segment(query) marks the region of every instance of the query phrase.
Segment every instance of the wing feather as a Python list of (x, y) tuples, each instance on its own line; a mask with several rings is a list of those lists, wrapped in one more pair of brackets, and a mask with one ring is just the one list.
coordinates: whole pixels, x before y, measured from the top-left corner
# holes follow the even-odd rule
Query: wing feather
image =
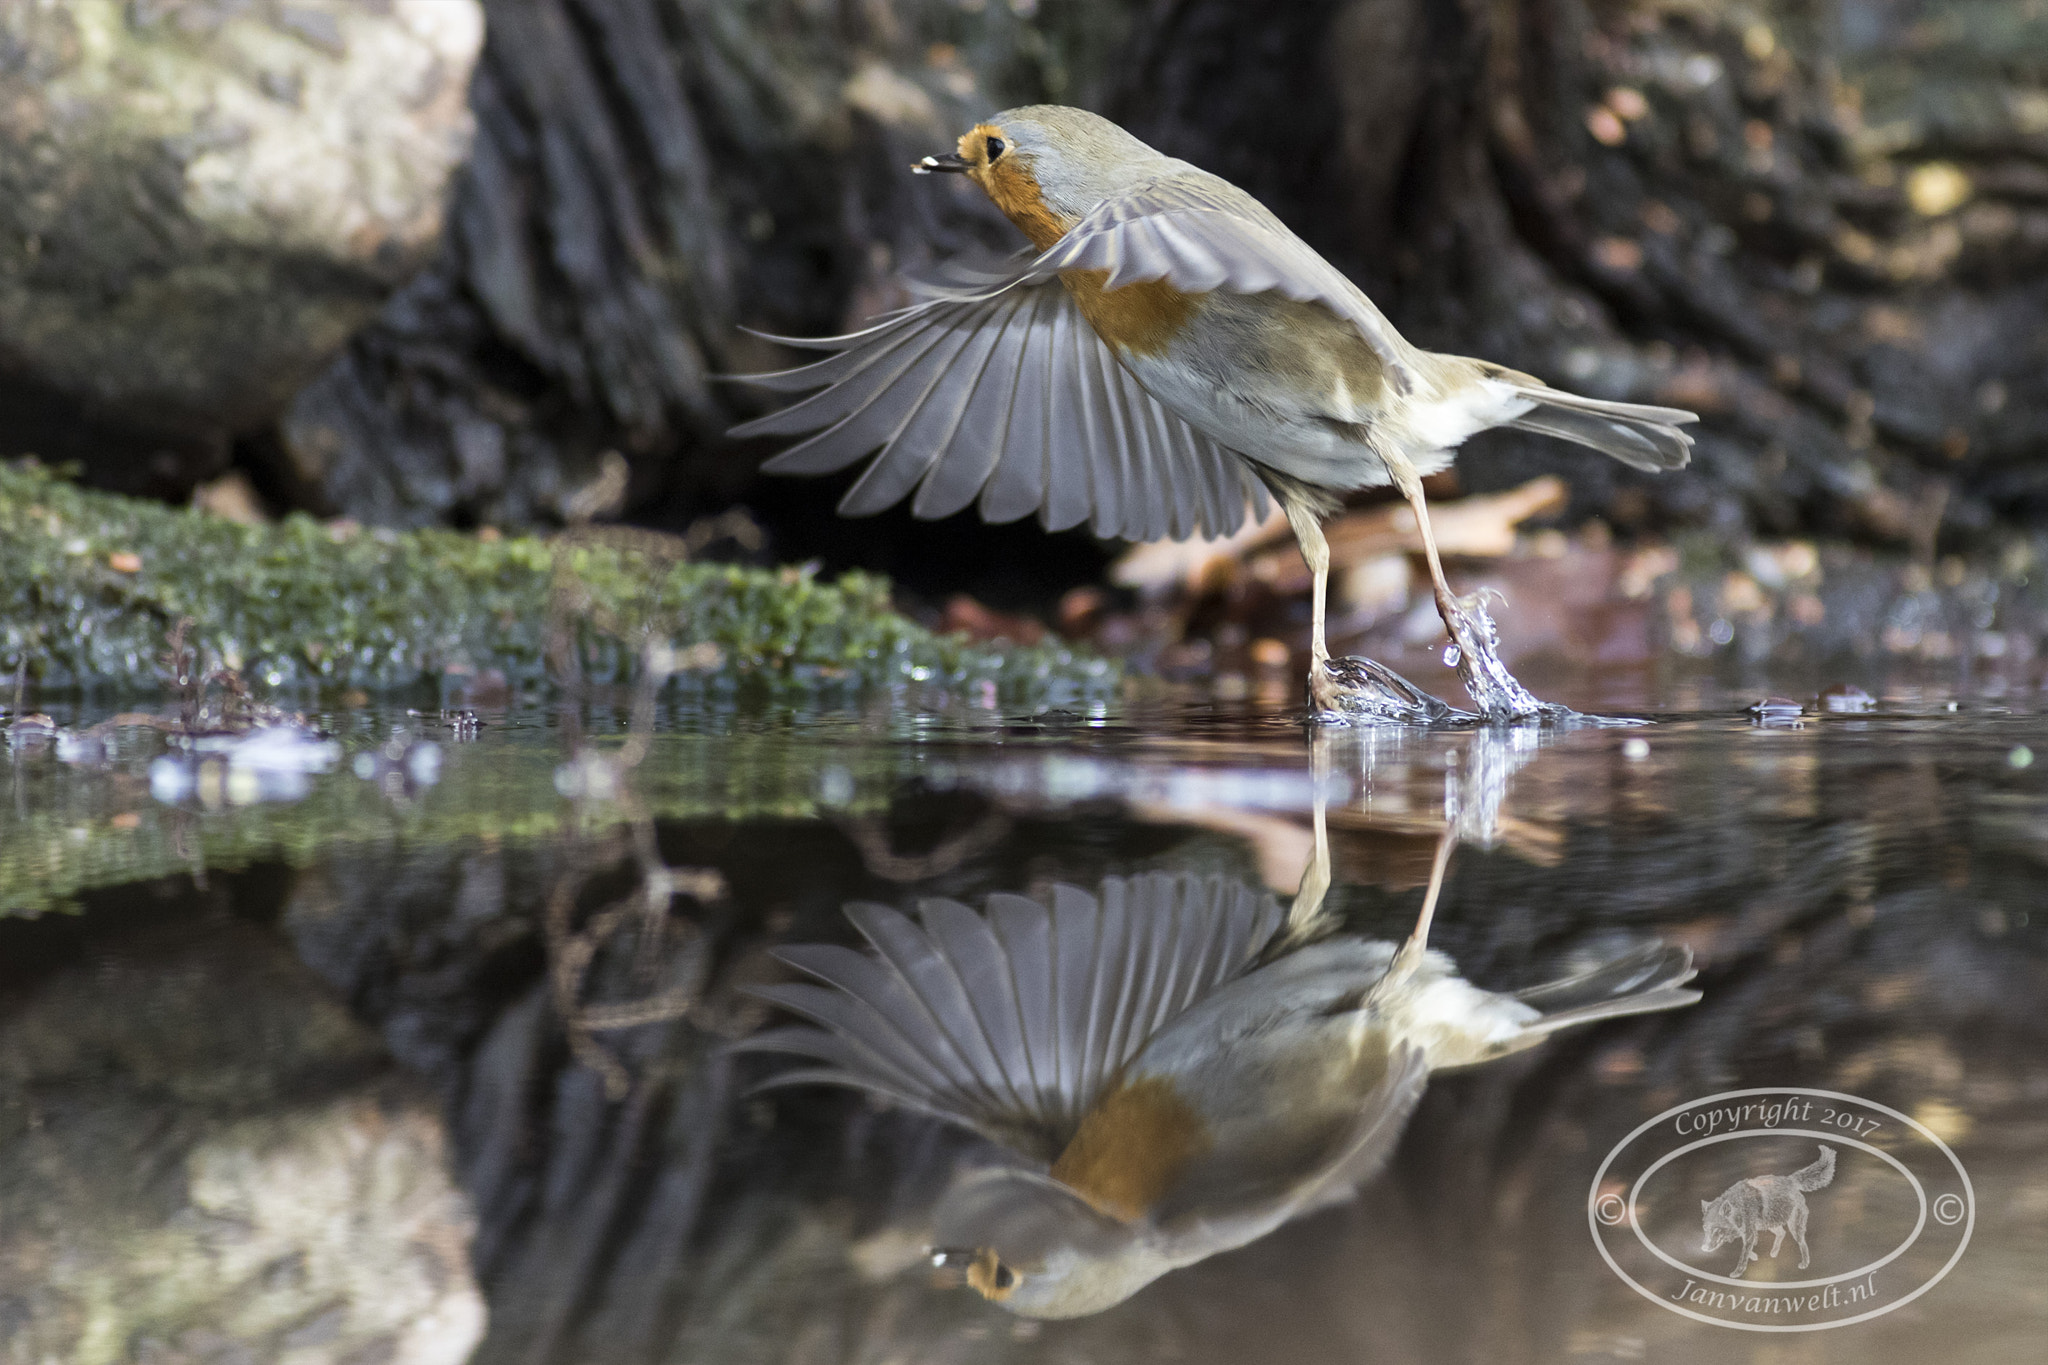
[[(953, 448), (974, 396), (999, 345), (1016, 301), (1005, 298), (993, 316), (963, 334), (944, 366), (913, 405), (883, 449), (843, 498), (839, 509), (844, 515), (859, 516), (880, 512), (900, 500), (943, 460), (973, 460), (972, 451)], [(970, 443), (987, 432), (968, 432)]]
[(970, 505), (990, 479), (1008, 441), (1014, 407), (1023, 372), (1031, 320), (1039, 298), (1023, 291), (1017, 291), (959, 423), (949, 453), (933, 462), (912, 503), (913, 514), (922, 519), (937, 519), (952, 515)]
[(857, 414), (878, 395), (899, 382), (949, 332), (942, 318), (912, 319), (903, 326), (878, 332), (868, 344), (805, 367), (769, 376), (780, 386), (785, 379), (792, 386), (801, 378), (803, 387), (821, 390), (783, 409), (734, 428), (735, 436), (792, 435), (833, 426)]
[(868, 954), (833, 945), (791, 946), (778, 955), (824, 984), (785, 983), (754, 988), (756, 993), (818, 1026), (769, 1030), (740, 1045), (744, 1051), (789, 1053), (812, 1062), (777, 1083), (831, 1082), (886, 1096), (1052, 1160), (1121, 1069), (1160, 1029), (1248, 968), (1281, 920), (1272, 897), (1227, 880), (1155, 873), (1130, 879), (1108, 878), (1094, 895), (1063, 883), (1054, 887), (1049, 904), (1012, 895), (992, 896), (985, 917), (949, 900), (925, 900), (916, 919), (879, 905), (850, 904), (847, 914), (872, 948)]
[(1098, 955), (1092, 966), (1084, 1008), (1087, 1012), (1082, 1057), (1084, 1095), (1099, 1093), (1121, 1058), (1114, 1051), (1116, 1024), (1114, 1012), (1121, 983), (1128, 976), (1130, 956), (1129, 924), (1124, 881), (1112, 877), (1099, 888), (1100, 916)]
[[(1025, 261), (1005, 281), (981, 294), (952, 294), (912, 307), (864, 331), (812, 344), (831, 353), (812, 365), (757, 377), (772, 390), (807, 394), (783, 409), (735, 428), (738, 436), (809, 435), (764, 464), (770, 472), (807, 475), (834, 473), (874, 456), (840, 504), (848, 515), (872, 514), (910, 495), (914, 514), (926, 518), (950, 515), (977, 501), (983, 518), (1002, 522), (1035, 512), (1052, 531), (1089, 522), (1098, 534), (1136, 538), (1230, 534), (1244, 521), (1242, 460), (1156, 401), (1096, 335), (1059, 282), (1026, 279), (1035, 262)], [(1168, 258), (1158, 241), (1148, 241), (1131, 251), (1136, 265), (1151, 270)]]
[(1029, 1086), (1035, 1104), (1040, 1107), (1058, 1098), (1058, 1036), (1055, 993), (1056, 962), (1051, 915), (1043, 905), (1024, 896), (999, 892), (989, 898), (988, 913), (1003, 950), (1011, 976), (1011, 987), (1019, 1014)]
[(1040, 510), (1041, 522), (1048, 531), (1063, 531), (1087, 520), (1093, 495), (1091, 465), (1108, 453), (1090, 442), (1089, 348), (1100, 344), (1080, 317), (1070, 310), (1062, 310), (1056, 321), (1053, 345), (1058, 348), (1061, 383), (1050, 405), (1046, 498)]
[(1120, 376), (1122, 368), (1107, 347), (1096, 347), (1087, 359), (1090, 367), (1088, 410), (1091, 418), (1089, 440), (1096, 457), (1092, 462), (1095, 490), (1091, 527), (1097, 536), (1109, 537), (1118, 535), (1129, 510), (1131, 438), (1122, 410)]
[[(831, 472), (848, 466), (879, 446), (888, 445), (945, 376), (957, 356), (972, 338), (972, 332), (958, 326), (936, 330), (903, 348), (907, 355), (878, 375), (864, 371), (848, 382), (846, 400), (859, 405), (825, 429), (763, 464), (769, 472), (807, 474)], [(841, 398), (836, 387), (807, 401), (820, 403)]]
[(927, 1048), (959, 1061), (958, 1069), (948, 1071), (962, 1099), (993, 1109), (1003, 1108), (1005, 1101), (998, 1065), (963, 986), (945, 958), (909, 918), (885, 906), (857, 902), (846, 907), (849, 918), (924, 1011), (931, 1040)]
[(1071, 886), (1057, 883), (1052, 894), (1054, 944), (1056, 955), (1054, 969), (1058, 1059), (1055, 1071), (1062, 1100), (1061, 1115), (1066, 1122), (1077, 1126), (1085, 1110), (1083, 1101), (1091, 1094), (1088, 1071), (1093, 983), (1102, 952), (1101, 934), (1103, 921), (1099, 899)]
[(1036, 511), (1045, 500), (1051, 409), (1060, 386), (1057, 355), (1047, 336), (1064, 301), (1064, 290), (1034, 290), (1028, 342), (1018, 360), (1017, 383), (1011, 406), (1010, 421), (994, 470), (981, 492), (980, 513), (986, 521), (999, 523), (1018, 519)]
[(992, 1060), (991, 1085), (1015, 1112), (1030, 1112), (1036, 1099), (1030, 1081), (1030, 1066), (1025, 1056), (1022, 1019), (1007, 953), (988, 920), (956, 901), (932, 897), (919, 903), (919, 915), (926, 937), (949, 964), (963, 988), (976, 1025)]
[(1396, 390), (1407, 394), (1417, 387), (1412, 350), (1367, 296), (1246, 192), (1184, 163), (1178, 163), (1100, 202), (1032, 264), (1026, 278), (1047, 279), (1067, 270), (1107, 270), (1106, 289), (1162, 278), (1194, 294), (1223, 288), (1236, 293), (1277, 292), (1295, 301), (1319, 303), (1351, 323), (1385, 363)]

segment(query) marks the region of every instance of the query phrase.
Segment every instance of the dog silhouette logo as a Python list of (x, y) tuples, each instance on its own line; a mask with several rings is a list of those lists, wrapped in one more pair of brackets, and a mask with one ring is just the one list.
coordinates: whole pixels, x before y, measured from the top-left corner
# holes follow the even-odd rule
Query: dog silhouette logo
[(1807, 1166), (1787, 1175), (1761, 1175), (1737, 1181), (1714, 1200), (1702, 1200), (1703, 1251), (1710, 1252), (1729, 1242), (1740, 1242), (1742, 1252), (1731, 1274), (1741, 1278), (1750, 1263), (1760, 1259), (1754, 1245), (1762, 1232), (1772, 1232), (1774, 1239), (1769, 1254), (1776, 1259), (1789, 1232), (1799, 1251), (1798, 1269), (1808, 1268), (1811, 1258), (1806, 1235), (1809, 1215), (1806, 1195), (1830, 1185), (1835, 1173), (1836, 1151), (1822, 1143), (1819, 1157)]

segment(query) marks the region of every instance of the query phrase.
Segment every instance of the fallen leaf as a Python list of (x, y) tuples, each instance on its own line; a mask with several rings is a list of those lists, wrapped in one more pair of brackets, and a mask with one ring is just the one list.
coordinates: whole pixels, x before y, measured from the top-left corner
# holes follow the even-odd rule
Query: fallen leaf
[(956, 594), (945, 605), (941, 630), (945, 633), (961, 633), (977, 640), (1007, 639), (1021, 645), (1035, 645), (1044, 638), (1045, 627), (1034, 619), (997, 612), (964, 594)]
[(1157, 595), (1178, 585), (1195, 594), (1220, 576), (1225, 582), (1252, 549), (1289, 537), (1285, 516), (1275, 505), (1263, 520), (1247, 523), (1230, 536), (1215, 540), (1158, 541), (1142, 543), (1127, 551), (1111, 569), (1111, 580), (1118, 585)]
[[(1545, 475), (1504, 493), (1478, 495), (1430, 505), (1431, 523), (1440, 554), (1449, 557), (1499, 558), (1514, 551), (1517, 526), (1526, 519), (1563, 508), (1568, 494), (1562, 479)], [(1390, 553), (1421, 554), (1422, 544), (1412, 510), (1404, 503), (1388, 503), (1346, 514), (1324, 524), (1333, 569), (1344, 569)], [(1307, 590), (1313, 580), (1291, 544), (1256, 555), (1252, 567), (1253, 575), (1281, 593)]]
[(1587, 112), (1585, 122), (1588, 131), (1595, 140), (1606, 146), (1618, 146), (1627, 139), (1627, 129), (1621, 118), (1611, 109), (1604, 105), (1594, 107)]

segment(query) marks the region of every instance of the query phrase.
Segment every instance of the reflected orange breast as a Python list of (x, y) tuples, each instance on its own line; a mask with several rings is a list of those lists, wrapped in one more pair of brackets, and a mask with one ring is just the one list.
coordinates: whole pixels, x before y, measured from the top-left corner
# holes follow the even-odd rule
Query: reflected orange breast
[(1211, 1144), (1205, 1123), (1166, 1078), (1154, 1076), (1111, 1090), (1091, 1109), (1049, 1173), (1101, 1211), (1128, 1222), (1145, 1215), (1173, 1185), (1189, 1162), (1204, 1153)]

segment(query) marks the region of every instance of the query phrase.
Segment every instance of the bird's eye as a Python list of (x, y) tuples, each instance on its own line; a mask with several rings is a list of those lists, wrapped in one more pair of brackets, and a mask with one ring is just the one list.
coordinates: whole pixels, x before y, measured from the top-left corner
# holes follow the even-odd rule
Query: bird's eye
[(1016, 1277), (1009, 1267), (998, 1262), (993, 1277), (993, 1284), (998, 1291), (1010, 1290), (1016, 1282)]
[(1006, 144), (1003, 139), (996, 137), (987, 137), (986, 142), (987, 159), (991, 163), (995, 162), (1003, 153), (1006, 149)]

